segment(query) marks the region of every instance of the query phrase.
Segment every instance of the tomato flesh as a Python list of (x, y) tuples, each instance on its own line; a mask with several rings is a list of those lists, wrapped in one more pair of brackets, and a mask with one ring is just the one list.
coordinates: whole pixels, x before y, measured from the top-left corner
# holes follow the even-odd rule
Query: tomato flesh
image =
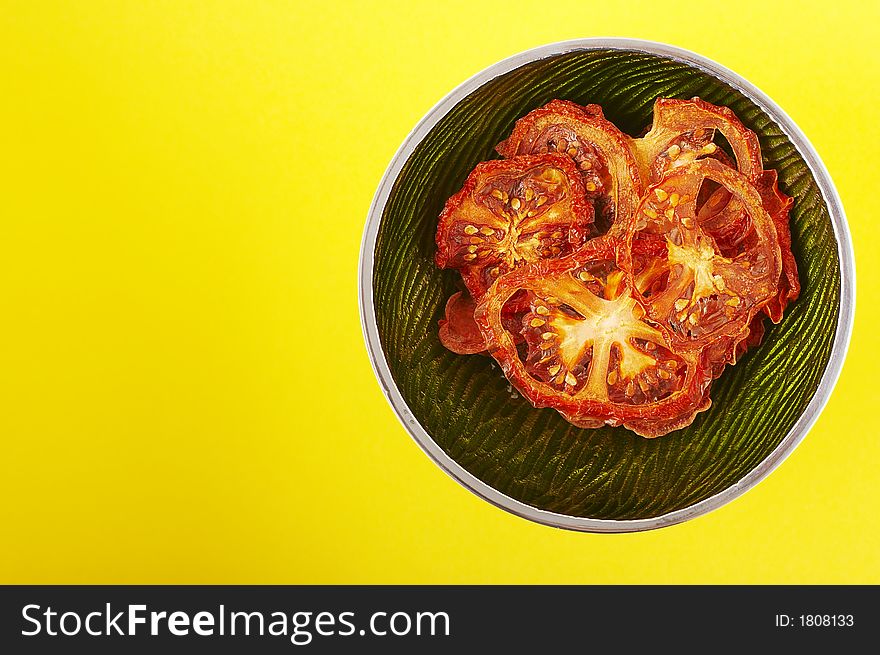
[[(477, 306), (476, 320), (487, 339), (488, 352), (498, 360), (511, 382), (535, 405), (553, 407), (577, 424), (642, 425), (640, 433), (650, 437), (665, 434), (667, 425), (685, 426), (706, 405), (709, 373), (700, 367), (697, 356), (674, 351), (665, 333), (649, 320), (642, 302), (632, 293), (632, 276), (619, 266), (620, 242), (607, 238), (594, 240), (573, 255), (542, 267), (528, 266), (499, 280)], [(524, 291), (530, 295), (529, 311), (523, 316), (522, 331), (526, 344), (524, 357), (502, 319), (504, 304), (515, 294)], [(650, 419), (656, 421), (657, 430), (641, 424)]]
[[(636, 277), (637, 294), (644, 300), (650, 317), (668, 327), (673, 341), (679, 348), (698, 349), (722, 337), (730, 340), (729, 358), (735, 357), (733, 347), (748, 336), (748, 327), (755, 313), (768, 303), (773, 294), (781, 272), (781, 259), (775, 225), (763, 206), (759, 194), (742, 175), (714, 160), (702, 160), (671, 171), (658, 183), (649, 188), (632, 223), (632, 239), (665, 244), (665, 254), (644, 268)], [(696, 198), (704, 179), (713, 180), (727, 190), (746, 209), (749, 228), (739, 248), (724, 254), (716, 241), (696, 220)]]
[(789, 215), (794, 200), (779, 191), (776, 170), (767, 170), (760, 175), (757, 186), (764, 207), (773, 220), (778, 238), (782, 261), (782, 269), (780, 277), (778, 294), (768, 303), (764, 310), (773, 323), (779, 323), (787, 305), (798, 298), (800, 293), (800, 284), (796, 260), (793, 254)]
[(511, 136), (495, 148), (501, 155), (508, 158), (524, 154), (554, 152), (570, 157), (582, 176), (587, 200), (595, 205), (596, 213), (601, 220), (600, 232), (607, 231), (613, 224), (617, 216), (628, 216), (634, 209), (641, 191), (641, 183), (635, 162), (628, 146), (629, 138), (603, 116), (601, 108), (596, 105), (581, 106), (567, 101), (555, 100), (531, 112), (517, 122)]
[(438, 250), (434, 261), (442, 268), (454, 268), (459, 270), (470, 293), (475, 298), (479, 298), (497, 277), (523, 264), (570, 254), (587, 240), (593, 220), (592, 208), (584, 199), (584, 189), (580, 178), (569, 157), (549, 154), (488, 162), (478, 165), (467, 180), (462, 190), (447, 201), (441, 216), (436, 238)]
[(485, 351), (485, 340), (474, 319), (475, 303), (469, 295), (461, 292), (457, 292), (451, 296), (447, 302), (445, 310), (445, 318), (439, 321), (439, 337), (442, 344), (448, 349), (458, 354), (473, 354)]
[(738, 170), (752, 182), (756, 181), (762, 167), (760, 148), (756, 135), (742, 124), (728, 107), (715, 106), (698, 98), (688, 100), (659, 98), (655, 101), (652, 127), (642, 138), (630, 140), (630, 146), (637, 162), (645, 185), (658, 181), (666, 171), (693, 163), (697, 158), (718, 156), (719, 148), (713, 141), (716, 131), (726, 138), (734, 153)]
[[(763, 170), (758, 138), (728, 109), (696, 99), (657, 99), (651, 127), (639, 138), (630, 138), (605, 119), (601, 107), (556, 100), (525, 115), (496, 150), (506, 159), (479, 164), (442, 210), (437, 233), (436, 265), (459, 270), (467, 290), (450, 297), (440, 328), (441, 343), (454, 352), (468, 354), (488, 351), (517, 390), (536, 407), (552, 407), (577, 427), (624, 426), (646, 437), (656, 437), (687, 425), (712, 403), (708, 395), (712, 380), (764, 337), (764, 315), (776, 323), (801, 290), (788, 227), (792, 200), (779, 190), (776, 171)], [(732, 157), (715, 142), (720, 134), (728, 142)]]

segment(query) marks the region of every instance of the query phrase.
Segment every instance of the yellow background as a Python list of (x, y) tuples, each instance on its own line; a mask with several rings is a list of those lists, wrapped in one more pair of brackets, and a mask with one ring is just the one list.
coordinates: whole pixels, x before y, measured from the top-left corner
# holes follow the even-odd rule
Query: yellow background
[[(875, 3), (732, 2), (706, 3), (516, 2), (325, 3), (287, 2), (4, 2), (0, 17), (0, 226), (0, 337), (0, 581), (10, 583), (783, 583), (880, 582), (880, 445), (877, 416), (878, 178), (879, 5)], [(497, 60), (543, 43), (584, 36), (633, 36), (668, 42), (702, 53), (745, 76), (777, 101), (806, 132), (831, 171), (846, 207), (858, 258), (859, 311), (847, 365), (829, 405), (804, 443), (774, 474), (742, 498), (700, 519), (652, 533), (604, 536), (564, 532), (530, 523), (488, 505), (447, 477), (411, 441), (384, 400), (365, 353), (357, 307), (358, 250), (368, 206), (385, 168), (408, 131), (448, 90)]]

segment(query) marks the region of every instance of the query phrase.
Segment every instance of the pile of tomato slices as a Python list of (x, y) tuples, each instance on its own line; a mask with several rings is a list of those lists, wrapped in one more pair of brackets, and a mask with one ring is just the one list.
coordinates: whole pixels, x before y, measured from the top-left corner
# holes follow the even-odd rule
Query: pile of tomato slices
[(639, 138), (630, 138), (604, 117), (601, 107), (555, 100), (518, 120), (509, 138), (496, 147), (502, 159), (481, 163), (471, 172), (462, 189), (447, 201), (438, 221), (436, 265), (459, 271), (465, 288), (448, 299), (439, 337), (447, 348), (459, 354), (487, 353), (497, 360), (512, 385), (536, 407), (552, 407), (577, 427), (623, 426), (645, 437), (656, 437), (691, 424), (697, 413), (710, 407), (710, 384), (747, 349), (762, 341), (764, 316), (778, 323), (788, 303), (798, 298), (800, 288), (788, 221), (792, 200), (778, 189), (776, 171), (764, 169), (758, 139), (730, 110), (702, 100), (657, 99), (651, 127)]

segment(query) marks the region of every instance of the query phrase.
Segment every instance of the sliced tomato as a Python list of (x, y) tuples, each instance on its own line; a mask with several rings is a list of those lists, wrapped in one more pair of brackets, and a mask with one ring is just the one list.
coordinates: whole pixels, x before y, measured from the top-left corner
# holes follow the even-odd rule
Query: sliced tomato
[(679, 166), (685, 166), (703, 157), (714, 157), (720, 151), (713, 141), (716, 130), (725, 137), (733, 150), (738, 170), (754, 184), (763, 168), (759, 143), (755, 133), (745, 127), (728, 107), (715, 106), (696, 97), (689, 100), (658, 98), (655, 102), (651, 129), (640, 139), (630, 139), (630, 147), (637, 162), (644, 186), (658, 181), (666, 171)]
[[(748, 337), (750, 324), (755, 314), (763, 309), (775, 295), (782, 268), (779, 244), (774, 222), (762, 205), (761, 197), (745, 176), (710, 158), (670, 170), (660, 182), (649, 188), (631, 224), (630, 245), (634, 244), (629, 265), (633, 267), (635, 292), (644, 303), (650, 318), (668, 328), (676, 349), (698, 350), (710, 344), (724, 349), (730, 361), (735, 361), (736, 345)], [(696, 214), (696, 197), (705, 179), (723, 186), (747, 213), (748, 231), (731, 252), (723, 253), (715, 239), (698, 224)], [(660, 240), (665, 244), (665, 253), (658, 259), (640, 258), (637, 253), (651, 243), (655, 253)]]
[(437, 250), (435, 261), (440, 268), (458, 268), (472, 297), (478, 299), (497, 277), (521, 265), (539, 260), (565, 256), (579, 247), (591, 236), (593, 209), (585, 200), (583, 182), (569, 157), (553, 154), (546, 154), (485, 162), (478, 165), (467, 179), (462, 189), (448, 200), (440, 216), (436, 238)]
[(732, 195), (728, 189), (706, 181), (700, 191), (701, 196), (707, 187), (714, 188), (704, 203), (701, 203), (698, 196), (696, 219), (701, 228), (715, 240), (722, 254), (726, 255), (736, 251), (748, 233), (750, 228), (748, 212)]
[(601, 219), (600, 232), (606, 231), (614, 222), (616, 216), (628, 216), (635, 210), (641, 190), (641, 182), (635, 161), (628, 146), (630, 139), (605, 118), (599, 105), (581, 106), (568, 101), (554, 100), (546, 105), (531, 112), (517, 122), (509, 138), (497, 146), (497, 151), (506, 158), (527, 154), (554, 152), (564, 154), (573, 160), (582, 176), (587, 199), (595, 204), (597, 216)]
[[(474, 316), (476, 304), (467, 292), (457, 292), (448, 299), (445, 308), (445, 317), (438, 322), (440, 342), (448, 349), (458, 354), (472, 354), (485, 353), (486, 349), (485, 339), (475, 321)], [(503, 315), (503, 323), (506, 328), (515, 332), (517, 343), (521, 343), (523, 339), (519, 332), (523, 314), (527, 305), (521, 297), (512, 300), (505, 308)]]
[[(651, 128), (633, 140), (605, 119), (600, 107), (555, 100), (523, 117), (497, 151), (507, 159), (477, 165), (460, 192), (446, 202), (436, 236), (438, 266), (460, 270), (468, 291), (449, 298), (439, 336), (446, 347), (458, 353), (488, 352), (498, 361), (510, 382), (536, 407), (552, 407), (577, 426), (623, 425), (645, 437), (656, 437), (685, 426), (710, 405), (709, 388), (713, 379), (764, 336), (764, 314), (778, 323), (787, 304), (798, 297), (800, 286), (791, 244), (789, 213), (792, 201), (779, 190), (775, 171), (763, 171), (758, 139), (729, 109), (694, 100), (657, 99)], [(733, 158), (715, 142), (720, 133), (728, 142)]]
[[(656, 437), (690, 423), (698, 412), (709, 407), (708, 389), (712, 375), (701, 365), (699, 353), (675, 351), (664, 332), (651, 322), (632, 288), (632, 275), (619, 265), (626, 245), (610, 237), (595, 239), (573, 255), (563, 259), (526, 266), (499, 279), (478, 304), (475, 318), (485, 337), (490, 354), (498, 361), (508, 379), (536, 407), (553, 407), (576, 425), (592, 428), (602, 424), (624, 425), (646, 437)], [(529, 310), (523, 318), (522, 331), (526, 343), (517, 346), (515, 335), (503, 322), (504, 306), (514, 295), (526, 292), (529, 298)]]
[(471, 297), (467, 293), (457, 292), (450, 297), (445, 308), (445, 318), (439, 321), (439, 337), (442, 344), (448, 349), (458, 354), (473, 354), (485, 351), (486, 347), (484, 338), (474, 319), (474, 313), (476, 305)]
[[(792, 251), (789, 215), (793, 200), (779, 190), (776, 171), (769, 170), (760, 172), (756, 186), (764, 208), (773, 220), (779, 243), (782, 267), (777, 294), (762, 310), (776, 323), (780, 322), (787, 304), (799, 297), (800, 285), (796, 261)], [(697, 221), (702, 229), (714, 239), (723, 254), (735, 252), (751, 234), (750, 218), (743, 204), (736, 200), (724, 186), (715, 189), (702, 205), (698, 202)], [(704, 183), (704, 189), (709, 185)]]
[[(655, 101), (653, 122), (650, 130), (642, 138), (631, 141), (631, 145), (646, 185), (658, 182), (666, 172), (704, 158), (715, 159), (732, 168), (736, 168), (754, 184), (763, 172), (760, 146), (756, 135), (742, 124), (729, 108), (710, 104), (698, 98), (688, 100), (662, 99)], [(741, 240), (749, 231), (748, 215), (742, 204), (722, 185), (706, 178), (697, 195), (697, 222), (715, 240), (723, 255), (735, 250)], [(735, 162), (713, 142), (716, 132), (720, 132), (728, 141), (736, 158)]]
[(774, 169), (761, 172), (757, 185), (765, 209), (773, 220), (777, 234), (781, 253), (782, 267), (778, 293), (767, 305), (764, 311), (774, 323), (779, 323), (787, 304), (796, 299), (800, 293), (800, 285), (797, 266), (792, 250), (792, 242), (789, 217), (790, 210), (793, 204), (793, 199), (779, 191), (777, 174)]
[[(722, 231), (726, 229), (729, 223), (736, 223), (744, 219), (745, 212), (741, 205), (735, 201), (731, 202), (732, 195), (726, 188), (710, 180), (704, 180), (697, 197), (697, 220), (704, 229)], [(736, 168), (736, 164), (723, 150), (718, 149), (709, 156), (732, 168)], [(717, 238), (713, 232), (713, 237)]]

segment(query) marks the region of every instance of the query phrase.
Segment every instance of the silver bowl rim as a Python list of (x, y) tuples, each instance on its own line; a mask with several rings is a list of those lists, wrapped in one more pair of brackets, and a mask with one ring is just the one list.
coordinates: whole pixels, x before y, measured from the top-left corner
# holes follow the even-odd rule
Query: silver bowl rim
[[(668, 44), (632, 38), (596, 37), (551, 43), (519, 53), (492, 65), (471, 77), (450, 92), (428, 112), (408, 135), (392, 159), (381, 180), (369, 209), (361, 245), (359, 267), (359, 304), (362, 329), (374, 372), (385, 396), (401, 423), (422, 450), (451, 477), (481, 498), (517, 516), (552, 527), (595, 533), (620, 533), (650, 530), (677, 524), (710, 512), (740, 496), (768, 476), (799, 445), (826, 405), (842, 369), (852, 332), (855, 308), (855, 267), (851, 237), (841, 200), (825, 166), (809, 141), (792, 119), (764, 93), (738, 74), (699, 54)], [(379, 228), (389, 194), (405, 163), (418, 145), (430, 131), (458, 102), (489, 81), (533, 61), (580, 50), (617, 50), (650, 53), (685, 63), (713, 76), (741, 92), (764, 111), (784, 132), (808, 165), (827, 205), (837, 243), (841, 273), (840, 310), (830, 358), (819, 384), (810, 402), (781, 443), (760, 463), (736, 483), (712, 496), (687, 507), (651, 518), (616, 520), (572, 516), (539, 509), (503, 494), (466, 470), (442, 450), (411, 412), (394, 381), (380, 342), (373, 298), (374, 253)]]

